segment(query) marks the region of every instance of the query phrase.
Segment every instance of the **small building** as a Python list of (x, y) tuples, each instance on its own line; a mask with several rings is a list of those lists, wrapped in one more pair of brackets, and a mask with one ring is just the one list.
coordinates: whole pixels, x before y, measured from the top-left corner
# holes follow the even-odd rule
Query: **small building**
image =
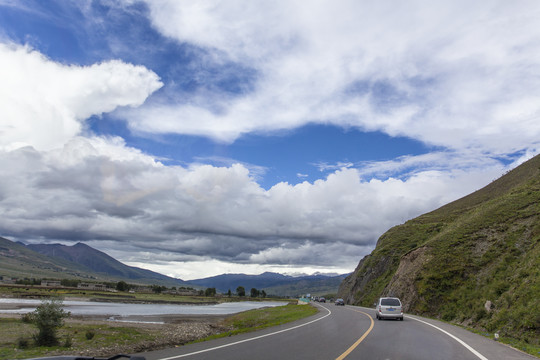
[(134, 289), (134, 291), (137, 293), (148, 293), (146, 294), (154, 293), (153, 289), (151, 287), (143, 286), (139, 286)]
[(59, 287), (61, 286), (61, 282), (60, 281), (52, 280), (42, 280), (41, 282), (41, 286), (46, 287)]
[(76, 288), (88, 290), (103, 291), (107, 291), (107, 287), (105, 284), (93, 283), (79, 283)]

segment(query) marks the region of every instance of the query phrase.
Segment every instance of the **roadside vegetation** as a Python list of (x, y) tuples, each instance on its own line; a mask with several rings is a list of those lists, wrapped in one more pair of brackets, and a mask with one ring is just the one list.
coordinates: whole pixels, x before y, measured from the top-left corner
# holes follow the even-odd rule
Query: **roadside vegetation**
[(229, 330), (197, 341), (204, 341), (216, 338), (226, 337), (238, 334), (250, 332), (270, 327), (284, 324), (314, 315), (319, 311), (311, 305), (298, 305), (291, 303), (284, 306), (251, 310), (230, 316), (220, 324)]
[[(89, 321), (77, 321), (67, 318), (63, 326), (55, 328), (56, 345), (48, 346), (38, 345), (35, 340), (35, 334), (39, 333), (35, 323), (27, 315), (19, 318), (0, 318), (0, 359), (22, 359), (67, 354), (78, 354), (84, 356), (111, 356), (120, 352), (131, 353), (181, 345), (191, 342), (208, 340), (217, 337), (224, 337), (286, 323), (316, 314), (318, 310), (310, 305), (291, 305), (253, 310), (230, 316), (214, 324), (208, 325), (197, 335), (189, 328), (186, 336), (178, 336), (179, 330), (182, 326), (190, 327), (192, 323), (180, 324), (146, 325), (113, 323)], [(210, 331), (214, 335), (208, 337)]]
[(79, 354), (89, 356), (93, 356), (102, 349), (116, 344), (129, 343), (135, 348), (137, 344), (154, 340), (159, 338), (160, 334), (156, 330), (126, 326), (118, 327), (91, 323), (66, 321), (65, 325), (57, 330), (58, 341), (56, 345), (47, 346), (35, 344), (34, 336), (38, 331), (34, 325), (17, 318), (0, 318), (0, 359), (23, 359), (64, 354)]

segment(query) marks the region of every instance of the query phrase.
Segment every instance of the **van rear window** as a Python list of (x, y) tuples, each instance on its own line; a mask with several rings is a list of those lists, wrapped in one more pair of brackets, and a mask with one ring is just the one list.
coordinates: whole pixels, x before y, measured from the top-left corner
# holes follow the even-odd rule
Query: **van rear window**
[(401, 306), (400, 301), (397, 299), (382, 299), (381, 301), (381, 305), (388, 306)]

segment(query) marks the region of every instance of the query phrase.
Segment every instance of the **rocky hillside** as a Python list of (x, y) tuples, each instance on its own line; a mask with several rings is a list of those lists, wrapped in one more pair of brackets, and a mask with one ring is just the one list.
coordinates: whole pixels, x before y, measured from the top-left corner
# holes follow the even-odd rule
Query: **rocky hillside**
[(381, 236), (374, 251), (361, 260), (355, 271), (342, 282), (338, 294), (350, 304), (371, 306), (380, 295), (400, 296), (407, 312), (425, 315), (491, 331), (500, 331), (505, 335), (536, 343), (540, 337), (540, 231), (540, 156), (537, 156), (477, 192), (393, 228)]

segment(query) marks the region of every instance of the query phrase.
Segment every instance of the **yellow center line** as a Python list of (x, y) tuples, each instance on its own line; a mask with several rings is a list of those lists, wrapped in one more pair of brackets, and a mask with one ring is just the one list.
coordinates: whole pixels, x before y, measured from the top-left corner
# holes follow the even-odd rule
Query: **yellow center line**
[(368, 314), (364, 312), (356, 310), (352, 310), (361, 313), (369, 318), (371, 322), (371, 324), (369, 328), (353, 345), (337, 358), (335, 359), (338, 360), (343, 360), (347, 356), (364, 340), (366, 336), (370, 333), (374, 326), (374, 322), (372, 317)]

